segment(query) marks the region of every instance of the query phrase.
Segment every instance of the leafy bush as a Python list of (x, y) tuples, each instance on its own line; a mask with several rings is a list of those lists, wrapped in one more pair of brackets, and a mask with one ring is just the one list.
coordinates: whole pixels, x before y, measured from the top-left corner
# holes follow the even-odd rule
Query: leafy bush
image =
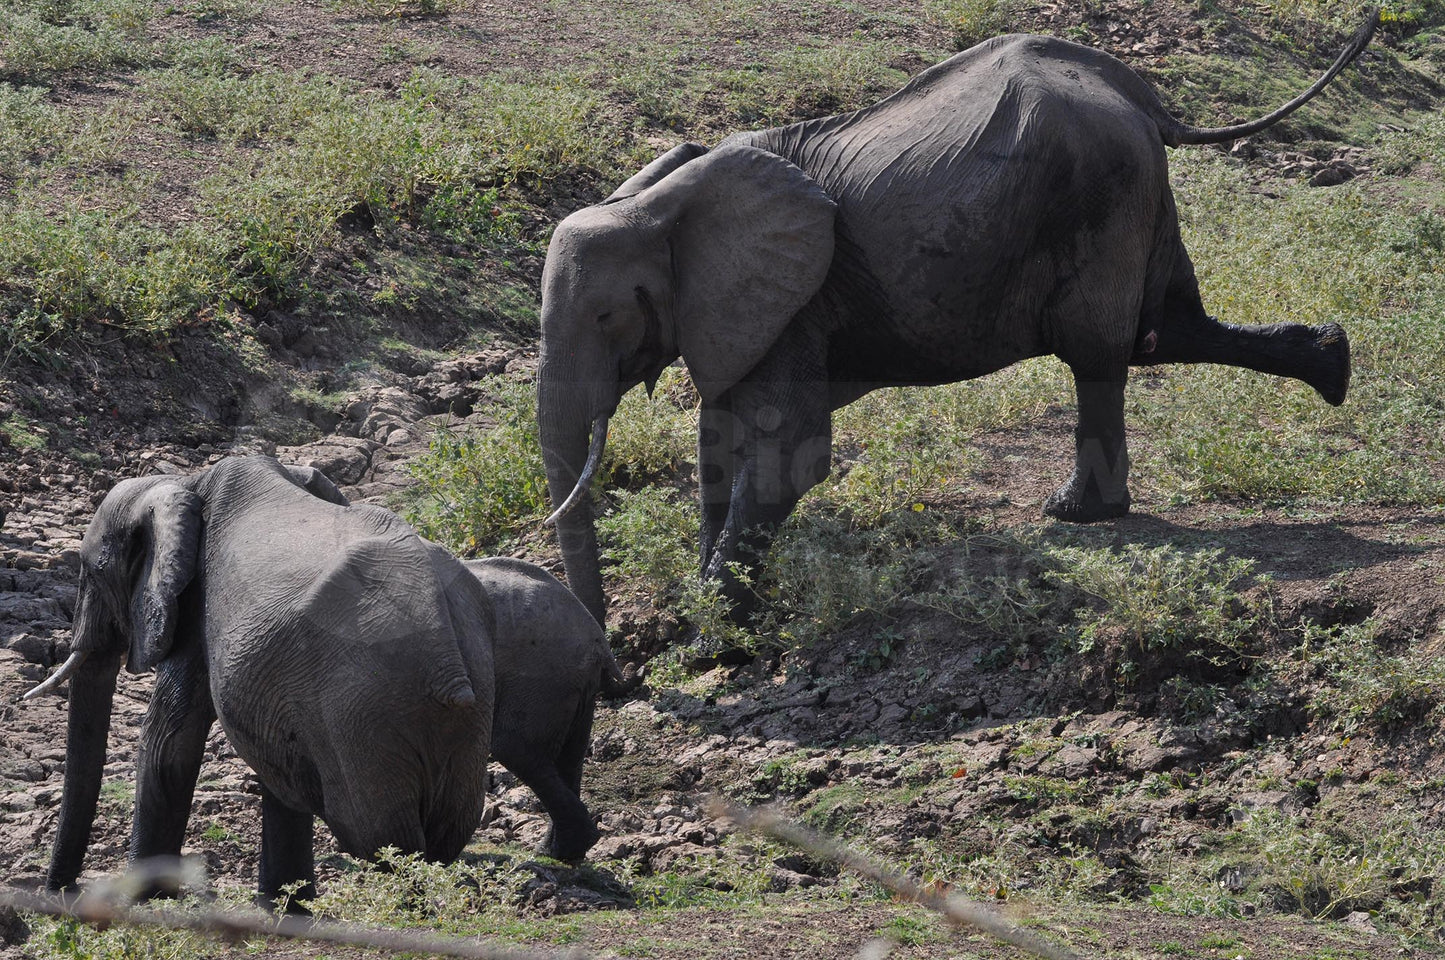
[(1208, 656), (1208, 649), (1236, 654), (1240, 645), (1256, 623), (1256, 617), (1242, 605), (1237, 590), (1253, 571), (1254, 561), (1242, 558), (1224, 558), (1220, 550), (1181, 551), (1166, 545), (1151, 549), (1128, 543), (1118, 550), (1065, 547), (1050, 549), (1048, 578), (1073, 590), (1090, 602), (1076, 613), (1077, 648), (1084, 653), (1106, 638), (1121, 640), (1137, 652), (1172, 649)]
[(491, 552), (523, 528), (539, 522), (549, 509), (546, 482), (536, 430), (535, 393), (532, 383), (494, 376), (485, 381), (488, 392), (494, 397), (498, 425), (486, 433), (470, 431), (458, 434), (441, 428), (433, 437), (427, 453), (411, 460), (407, 467), (415, 482), (405, 495), (404, 515), (422, 534), (464, 555)]

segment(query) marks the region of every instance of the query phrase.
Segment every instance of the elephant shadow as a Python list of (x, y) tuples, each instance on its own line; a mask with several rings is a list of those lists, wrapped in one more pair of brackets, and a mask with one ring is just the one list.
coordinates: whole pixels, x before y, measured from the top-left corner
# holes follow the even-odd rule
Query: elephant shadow
[[(688, 727), (766, 752), (872, 744), (906, 746), (941, 742), (990, 727), (1059, 716), (1061, 705), (1085, 706), (1097, 713), (1122, 702), (1138, 702), (1146, 713), (1156, 708), (1171, 681), (1233, 683), (1236, 675), (1205, 676), (1165, 651), (1147, 660), (1132, 687), (1059, 674), (1110, 668), (1086, 659), (1057, 658), (1056, 629), (1074, 614), (1067, 607), (1030, 634), (1027, 625), (1006, 637), (991, 624), (975, 623), (913, 602), (884, 615), (857, 617), (822, 644), (769, 661), (731, 668), (720, 666), (716, 692), (699, 695), (670, 689), (654, 697), (653, 708)], [(1402, 623), (1420, 619), (1413, 603), (1433, 603), (1429, 595), (1411, 599), (1407, 590), (1380, 602), (1371, 583), (1398, 579), (1399, 567), (1439, 548), (1445, 517), (1424, 514), (1400, 519), (1409, 526), (1403, 534), (1372, 518), (1293, 519), (1269, 511), (1257, 518), (1229, 519), (1228, 524), (1139, 513), (1094, 526), (1047, 523), (1030, 532), (973, 528), (942, 546), (926, 589), (961, 584), (984, 592), (1039, 577), (1038, 555), (1052, 549), (1153, 551), (1165, 547), (1185, 556), (1217, 550), (1219, 563), (1242, 559), (1252, 565), (1231, 590), (1246, 592), (1268, 580), (1275, 597), (1275, 615), (1287, 622), (1308, 620), (1326, 626), (1361, 621), (1391, 605)], [(762, 794), (777, 785), (760, 783)]]

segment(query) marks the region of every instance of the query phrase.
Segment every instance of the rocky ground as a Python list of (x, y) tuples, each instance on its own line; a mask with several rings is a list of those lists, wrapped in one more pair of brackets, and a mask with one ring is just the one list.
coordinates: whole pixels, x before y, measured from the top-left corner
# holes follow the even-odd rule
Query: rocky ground
[[(1379, 797), (1410, 808), (1419, 824), (1445, 827), (1445, 798), (1429, 786), (1445, 773), (1431, 723), (1385, 742), (1310, 725), (1303, 692), (1249, 691), (1236, 678), (1207, 714), (1183, 723), (1164, 686), (1141, 683), (1123, 692), (1071, 662), (1009, 649), (941, 614), (922, 611), (906, 620), (883, 654), (869, 629), (845, 630), (831, 647), (657, 684), (630, 700), (602, 705), (586, 787), (605, 834), (582, 872), (537, 862), (518, 909), (530, 916), (635, 904), (622, 876), (748, 871), (779, 892), (825, 890), (838, 875), (800, 856), (768, 856), (729, 842), (731, 828), (703, 811), (716, 792), (745, 801), (780, 799), (829, 828), (862, 832), (878, 854), (912, 863), (928, 850), (1052, 857), (1073, 846), (1097, 857), (1096, 895), (1128, 903), (1146, 900), (1164, 862), (1190, 856), (1263, 811), (1330, 818), (1377, 816)], [(80, 535), (95, 504), (114, 480), (133, 473), (190, 472), (236, 449), (259, 449), (327, 471), (352, 498), (381, 501), (407, 482), (404, 466), (434, 430), (488, 424), (478, 378), (490, 372), (526, 376), (532, 361), (527, 351), (494, 349), (443, 361), (355, 389), (322, 439), (286, 448), (240, 434), (234, 442), (112, 444), (91, 469), (76, 469), (48, 453), (8, 449), (2, 483), (9, 509), (0, 538), (0, 779), (0, 864), (13, 884), (41, 883), (59, 800), (64, 760), (65, 701), (57, 697), (21, 703), (18, 696), (67, 656)], [(1372, 615), (1404, 643), (1439, 645), (1445, 641), (1445, 522), (1438, 511), (1371, 509), (1325, 516), (1219, 505), (1152, 511), (1148, 505), (1108, 527), (1118, 543), (1211, 545), (1258, 561), (1280, 622), (1353, 623)], [(220, 884), (246, 887), (253, 881), (258, 834), (256, 781), (216, 730), (196, 795), (189, 845)], [(1015, 458), (971, 495), (988, 531), (1032, 520), (1053, 476), (1062, 475), (1070, 417), (1056, 410), (1022, 437), (993, 438)], [(128, 831), (131, 763), (152, 680), (121, 674), (103, 796), (86, 875), (93, 878), (121, 868)], [(476, 840), (510, 850), (530, 849), (546, 831), (546, 821), (532, 796), (498, 768), (491, 814)], [(625, 604), (613, 624), (618, 649), (654, 648), (676, 629), (664, 614)], [(1366, 911), (1341, 914), (1349, 943), (1383, 945)], [(346, 864), (319, 829), (323, 880)], [(1243, 890), (1253, 868), (1242, 863), (1219, 883)], [(1030, 898), (1000, 881), (999, 899)], [(959, 563), (989, 563), (986, 546)], [(1020, 468), (1017, 443), (1026, 443), (1030, 457)], [(1399, 889), (1384, 896), (1414, 897), (1419, 889)]]

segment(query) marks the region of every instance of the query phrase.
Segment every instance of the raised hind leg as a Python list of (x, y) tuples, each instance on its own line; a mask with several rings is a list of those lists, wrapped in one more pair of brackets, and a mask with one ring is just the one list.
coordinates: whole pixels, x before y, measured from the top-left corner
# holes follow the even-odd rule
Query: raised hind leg
[(1314, 328), (1297, 322), (1252, 326), (1221, 322), (1205, 312), (1191, 262), (1181, 249), (1180, 262), (1166, 296), (1158, 326), (1145, 322), (1140, 329), (1130, 364), (1145, 365), (1164, 363), (1218, 363), (1296, 379), (1310, 385), (1331, 405), (1340, 405), (1345, 398), (1350, 378), (1350, 347), (1344, 328), (1332, 322)]

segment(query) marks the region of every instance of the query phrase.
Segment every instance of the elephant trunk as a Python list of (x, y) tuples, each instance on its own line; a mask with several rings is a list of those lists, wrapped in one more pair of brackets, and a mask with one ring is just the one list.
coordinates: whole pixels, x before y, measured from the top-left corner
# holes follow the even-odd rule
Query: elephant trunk
[(83, 659), (75, 670), (71, 681), (63, 794), (47, 883), (49, 890), (62, 890), (72, 885), (81, 871), (94, 819), (103, 774), (114, 689), (124, 652), (94, 653)]
[(559, 507), (548, 520), (555, 523), (569, 586), (598, 622), (605, 626), (605, 606), (599, 566), (599, 553), (591, 503), (586, 489), (600, 461), (606, 435), (607, 417), (601, 416), (594, 420), (590, 445), (586, 419), (569, 419), (553, 406), (544, 387), (539, 399), (539, 431), (551, 499)]

